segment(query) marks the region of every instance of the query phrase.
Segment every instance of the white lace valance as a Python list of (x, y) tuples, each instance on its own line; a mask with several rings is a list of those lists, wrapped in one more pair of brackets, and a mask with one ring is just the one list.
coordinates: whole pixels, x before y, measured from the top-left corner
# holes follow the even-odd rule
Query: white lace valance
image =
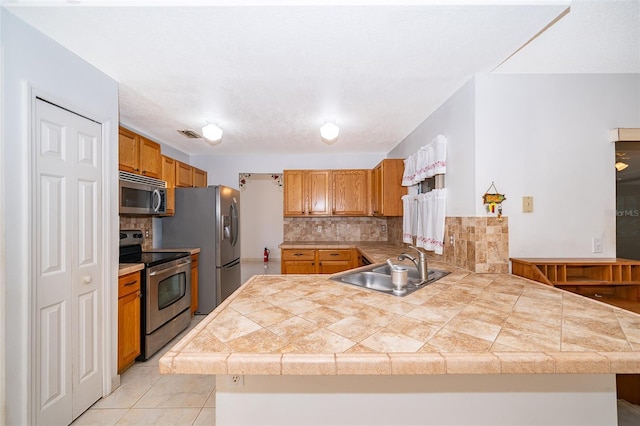
[(438, 135), (430, 142), (422, 147), (415, 153), (404, 160), (404, 170), (402, 182), (402, 186), (412, 186), (422, 181), (427, 178), (446, 173), (446, 137), (443, 135)]

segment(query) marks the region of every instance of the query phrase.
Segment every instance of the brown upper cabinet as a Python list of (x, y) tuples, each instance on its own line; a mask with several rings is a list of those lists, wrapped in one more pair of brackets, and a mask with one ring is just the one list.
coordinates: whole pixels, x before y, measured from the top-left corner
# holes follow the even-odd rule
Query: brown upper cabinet
[(284, 180), (284, 217), (294, 217), (314, 215), (319, 216), (402, 216), (403, 210), (401, 197), (407, 193), (407, 188), (401, 185), (404, 168), (404, 163), (402, 159), (384, 159), (373, 170), (363, 169), (328, 170), (285, 170), (283, 174)]
[(161, 149), (159, 144), (141, 136), (120, 126), (119, 131), (119, 169), (125, 171), (149, 177), (160, 179), (162, 171), (161, 156)]
[(162, 155), (162, 178), (166, 183), (167, 187), (166, 192), (166, 215), (170, 216), (175, 213), (175, 191), (176, 169), (176, 162), (173, 158)]
[(193, 187), (193, 177), (192, 166), (182, 162), (176, 160), (176, 174), (175, 183), (176, 187)]
[(384, 159), (372, 170), (371, 189), (371, 208), (373, 216), (402, 216), (403, 213), (402, 196), (407, 194), (407, 188), (401, 185), (404, 168), (404, 163), (402, 159)]
[(369, 182), (370, 170), (331, 170), (332, 188), (332, 215), (359, 216), (366, 216), (370, 214), (369, 191)]
[(175, 182), (175, 186), (180, 188), (199, 187), (207, 187), (207, 172), (182, 162), (176, 160)]
[(192, 167), (192, 183), (194, 187), (207, 187), (207, 172), (202, 170), (195, 167)]
[(331, 201), (331, 187), (330, 183), (331, 171), (327, 170), (285, 170), (283, 174), (284, 180), (284, 216), (307, 216), (312, 215), (327, 216), (331, 214), (330, 199)]

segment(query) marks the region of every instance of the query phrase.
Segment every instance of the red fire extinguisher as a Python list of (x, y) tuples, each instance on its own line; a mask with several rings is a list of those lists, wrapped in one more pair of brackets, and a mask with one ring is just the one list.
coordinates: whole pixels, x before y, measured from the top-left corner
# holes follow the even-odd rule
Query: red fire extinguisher
[(269, 249), (265, 247), (264, 252), (263, 258), (264, 262), (268, 262), (269, 260), (269, 255), (270, 251)]

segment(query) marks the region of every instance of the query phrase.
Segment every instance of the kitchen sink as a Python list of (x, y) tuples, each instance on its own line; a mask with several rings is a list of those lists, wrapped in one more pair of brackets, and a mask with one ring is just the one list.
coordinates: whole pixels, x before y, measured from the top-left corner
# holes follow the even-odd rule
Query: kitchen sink
[(405, 296), (449, 274), (448, 271), (433, 269), (428, 269), (428, 280), (425, 282), (421, 282), (418, 271), (414, 269), (409, 269), (407, 286), (403, 288), (407, 291), (399, 292), (394, 291), (395, 287), (391, 279), (390, 267), (387, 265), (372, 265), (370, 268), (338, 274), (331, 277), (332, 280), (381, 292), (398, 296)]

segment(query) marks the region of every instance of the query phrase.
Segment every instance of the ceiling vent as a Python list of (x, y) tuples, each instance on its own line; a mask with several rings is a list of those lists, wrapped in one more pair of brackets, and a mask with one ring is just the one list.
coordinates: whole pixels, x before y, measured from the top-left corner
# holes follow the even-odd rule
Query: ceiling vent
[(202, 137), (202, 136), (196, 132), (192, 130), (188, 129), (183, 129), (185, 130), (177, 130), (177, 132), (188, 138), (193, 139), (203, 138)]

